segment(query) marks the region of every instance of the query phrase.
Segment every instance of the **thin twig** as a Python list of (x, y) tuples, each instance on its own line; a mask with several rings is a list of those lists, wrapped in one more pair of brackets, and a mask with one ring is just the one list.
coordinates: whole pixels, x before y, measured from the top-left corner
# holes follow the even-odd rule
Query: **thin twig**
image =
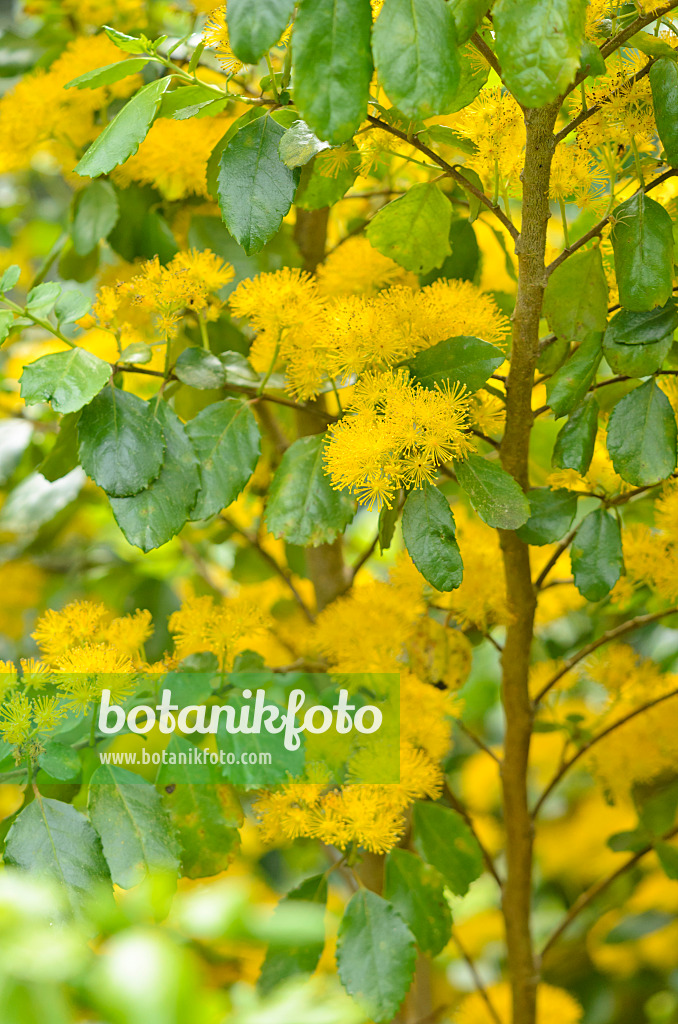
[(472, 820), (468, 812), (462, 803), (455, 796), (446, 780), (444, 783), (443, 793), (450, 805), (463, 819), (476, 841), (481, 852), (488, 871), (492, 874), (500, 889), (503, 889), (503, 883), (491, 856), (479, 837)]
[(460, 730), (482, 751), (492, 758), (499, 765), (501, 765), (501, 760), (495, 752), (479, 737), (462, 722), (461, 719), (455, 719), (455, 723)]
[(360, 570), (366, 563), (374, 552), (379, 541), (380, 534), (378, 532), (369, 546), (361, 555), (350, 569), (350, 583), (352, 583)]
[(473, 45), (497, 74), (500, 79), (502, 79), (502, 70), (496, 55), (478, 32), (474, 32), (470, 40)]
[(574, 538), (578, 530), (578, 526), (574, 528), (562, 539), (535, 581), (535, 589), (538, 590), (542, 588), (548, 575)]
[(468, 967), (479, 995), (481, 996), (495, 1024), (502, 1024), (501, 1019), (491, 1000), (487, 991), (480, 977), (474, 962), (465, 948), (454, 930), (451, 932), (451, 939), (457, 947)]

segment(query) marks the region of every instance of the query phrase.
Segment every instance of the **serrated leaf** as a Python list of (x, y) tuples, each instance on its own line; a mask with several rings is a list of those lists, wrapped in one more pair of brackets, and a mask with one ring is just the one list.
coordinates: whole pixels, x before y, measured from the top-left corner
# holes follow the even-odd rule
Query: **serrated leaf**
[(100, 764), (91, 777), (88, 796), (88, 810), (89, 818), (101, 839), (104, 853), (114, 883), (124, 889), (133, 888), (149, 874), (156, 872), (176, 874), (179, 866), (177, 841), (167, 813), (155, 788), (137, 775), (118, 766)]
[(68, 82), (64, 87), (66, 89), (75, 88), (79, 89), (96, 88), (116, 83), (128, 76), (140, 72), (149, 61), (149, 57), (142, 57), (123, 60), (107, 66), (91, 70)]
[(417, 801), (413, 810), (413, 828), (414, 846), (421, 856), (439, 871), (452, 892), (460, 896), (465, 895), (471, 883), (483, 873), (483, 856), (477, 841), (459, 814), (441, 804)]
[(76, 252), (83, 257), (92, 252), (101, 240), (107, 238), (117, 223), (119, 215), (119, 202), (114, 188), (108, 181), (96, 180), (80, 192), (76, 198), (75, 209), (72, 231), (73, 245)]
[(255, 64), (269, 49), (277, 44), (288, 25), (294, 12), (295, 0), (259, 0), (254, 4), (249, 0), (229, 0), (227, 11), (227, 21), (229, 33), (229, 42), (234, 54), (245, 64)]
[(466, 386), (467, 392), (472, 393), (478, 390), (505, 359), (505, 354), (491, 344), (474, 337), (460, 336), (442, 341), (428, 349), (423, 350), (406, 364), (413, 378), (429, 390), (434, 390), (436, 384), (453, 383), (457, 382)]
[(414, 971), (416, 955), (414, 938), (410, 930), (390, 903), (368, 889), (362, 889), (353, 895), (345, 910), (338, 932), (336, 959), (340, 978), (344, 987), (353, 998), (368, 1011), (375, 1024), (391, 1020), (397, 1012), (410, 986)]
[(82, 408), (98, 394), (111, 377), (110, 365), (84, 349), (74, 348), (67, 351), (44, 356), (24, 367), (20, 380), (22, 397), (27, 405), (50, 401), (56, 412), (71, 413)]
[(408, 117), (425, 118), (449, 112), (454, 103), (460, 78), (455, 21), (451, 7), (443, 0), (386, 0), (373, 29), (373, 52), (380, 83), (390, 100)]
[(671, 51), (672, 59), (664, 57), (653, 64), (649, 74), (657, 129), (668, 163), (674, 166), (678, 163), (678, 69), (675, 52)]
[(199, 471), (195, 453), (181, 422), (166, 402), (160, 402), (155, 413), (162, 428), (166, 448), (164, 460), (159, 476), (145, 489), (132, 496), (110, 499), (111, 507), (116, 521), (129, 543), (135, 545), (146, 552), (162, 546), (178, 533), (185, 524), (194, 505), (199, 486)]
[(455, 522), (448, 501), (435, 486), (428, 484), (421, 489), (411, 491), (404, 505), (402, 522), (403, 538), (408, 551), (415, 565), (427, 581), (438, 590), (446, 592), (455, 589), (461, 585), (463, 578), (463, 562), (455, 535)]
[(590, 601), (598, 601), (606, 596), (619, 579), (623, 566), (623, 559), (620, 528), (617, 518), (605, 509), (597, 509), (585, 517), (571, 546), (571, 560), (575, 585), (584, 598)]
[(208, 406), (186, 425), (186, 430), (198, 458), (201, 475), (201, 484), (196, 503), (189, 516), (193, 520), (205, 519), (231, 504), (242, 490), (254, 471), (260, 450), (260, 433), (254, 416), (248, 404), (236, 399), (227, 399)]
[(599, 407), (594, 396), (589, 396), (570, 416), (559, 432), (555, 445), (552, 458), (552, 465), (557, 468), (571, 468), (583, 476), (587, 471), (593, 456), (597, 431)]
[(224, 224), (248, 255), (260, 251), (278, 230), (292, 203), (299, 178), (299, 171), (290, 169), (280, 159), (278, 148), (285, 131), (271, 116), (267, 115), (249, 122), (236, 133), (221, 154), (218, 184), (218, 196)]
[(181, 352), (177, 359), (173, 371), (176, 377), (185, 384), (198, 389), (218, 389), (226, 383), (226, 373), (224, 367), (217, 356), (207, 350), (195, 347), (190, 347)]
[(158, 477), (163, 463), (165, 447), (161, 425), (155, 414), (155, 403), (146, 402), (132, 394), (113, 387), (106, 387), (82, 411), (78, 425), (81, 464), (88, 475), (112, 497), (127, 497), (138, 493)]
[(301, 0), (295, 21), (293, 50), (294, 56), (294, 97), (302, 117), (320, 139), (336, 144), (348, 141), (367, 115), (368, 94), (373, 68), (370, 41), (372, 20), (369, 0)]
[[(207, 163), (206, 176), (207, 189), (214, 202), (218, 201), (218, 181), (222, 154), (232, 139), (243, 126), (260, 117), (266, 116), (266, 108), (257, 106), (250, 106), (245, 112), (231, 124), (226, 132), (213, 148)], [(171, 92), (165, 99), (171, 99)]]
[(91, 307), (91, 300), (81, 292), (75, 289), (70, 289), (62, 293), (56, 304), (54, 312), (60, 326), (65, 326), (75, 322), (80, 319), (88, 313)]
[(570, 528), (576, 514), (578, 495), (565, 489), (536, 488), (528, 491), (528, 499), (530, 503), (530, 516), (526, 523), (516, 531), (521, 540), (531, 545), (542, 545), (560, 540)]
[(76, 173), (82, 176), (94, 178), (109, 172), (135, 154), (146, 137), (158, 111), (162, 96), (169, 86), (172, 78), (168, 76), (156, 80), (142, 87), (117, 114), (90, 146), (74, 169)]
[(492, 462), (482, 456), (470, 455), (466, 460), (453, 463), (454, 472), (460, 485), (467, 493), (474, 509), (487, 525), (513, 531), (526, 522), (530, 514), (530, 506), (527, 498), (518, 484), (497, 462)]
[(347, 493), (333, 488), (324, 470), (323, 458), (326, 438), (323, 434), (298, 439), (286, 450), (271, 483), (265, 514), (266, 527), (276, 538), (284, 538), (288, 543), (305, 546), (315, 546), (333, 541), (352, 519), (355, 513), (355, 505)]
[(668, 477), (676, 469), (677, 449), (677, 436), (676, 419), (670, 401), (652, 378), (629, 393), (617, 403), (610, 416), (607, 437), (607, 445), (615, 470), (627, 482), (640, 486), (655, 483)]
[(632, 311), (646, 311), (666, 304), (672, 294), (673, 272), (673, 239), (671, 218), (663, 207), (643, 193), (638, 193), (616, 208), (612, 215), (613, 228), (611, 234), (615, 260), (615, 268), (621, 306)]
[[(280, 984), (299, 974), (312, 974), (317, 966), (324, 947), (324, 940), (297, 945), (284, 947), (269, 946), (263, 963), (257, 985), (258, 989), (264, 994), (268, 994)], [(291, 910), (299, 903), (324, 906), (327, 901), (327, 877), (321, 874), (306, 879), (283, 897), (276, 909)]]
[(12, 290), (19, 281), (21, 272), (19, 266), (13, 264), (5, 270), (0, 279), (0, 293), (4, 294), (7, 291)]
[(449, 237), (452, 209), (449, 202), (434, 183), (412, 185), (405, 195), (389, 203), (379, 211), (369, 224), (366, 234), (369, 241), (378, 251), (392, 259), (407, 269), (418, 274), (425, 274), (439, 266), (451, 252)]
[(285, 132), (279, 143), (279, 154), (281, 159), (286, 166), (293, 168), (304, 166), (318, 153), (331, 148), (329, 143), (321, 141), (302, 120), (297, 120)]
[(605, 331), (607, 323), (608, 289), (599, 246), (575, 254), (557, 267), (550, 277), (544, 294), (543, 311), (550, 328), (557, 337), (579, 345), (591, 333)]
[(420, 951), (436, 956), (450, 940), (452, 917), (444, 892), (444, 879), (437, 869), (406, 850), (394, 848), (387, 855), (385, 867), (384, 895), (393, 905), (413, 933)]
[(73, 908), (78, 911), (96, 885), (111, 879), (98, 836), (86, 818), (71, 805), (57, 800), (46, 798), (38, 794), (34, 800), (20, 812), (8, 833), (5, 848), (5, 863), (36, 874), (50, 877), (65, 891)]
[(582, 401), (594, 379), (602, 357), (602, 333), (597, 333), (589, 336), (551, 378), (546, 383), (546, 389), (548, 402), (557, 419), (570, 412)]
[(528, 6), (521, 0), (500, 0), (493, 8), (494, 27), (496, 35), (496, 49), (506, 85), (520, 104), (529, 107), (540, 107), (552, 102), (571, 84), (579, 67), (580, 54), (584, 36), (586, 0), (533, 0)]
[(109, 26), (103, 26), (105, 32), (108, 37), (117, 47), (125, 52), (136, 54), (148, 53), (149, 41), (144, 37), (136, 37), (125, 34)]
[(34, 317), (40, 319), (48, 315), (52, 310), (61, 293), (61, 285), (55, 282), (46, 282), (37, 286), (29, 291), (26, 302), (26, 310)]

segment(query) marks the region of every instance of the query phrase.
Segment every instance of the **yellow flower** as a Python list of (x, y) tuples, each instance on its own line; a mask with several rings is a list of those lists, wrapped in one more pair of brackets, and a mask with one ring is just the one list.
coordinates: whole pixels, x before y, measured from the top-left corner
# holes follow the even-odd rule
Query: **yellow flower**
[(221, 118), (206, 117), (181, 120), (161, 118), (155, 121), (137, 153), (114, 171), (115, 180), (124, 185), (134, 182), (151, 185), (158, 189), (167, 200), (176, 201), (194, 194), (209, 198), (206, 179), (207, 162), (216, 143), (225, 133), (228, 123)]
[(74, 601), (59, 611), (49, 609), (40, 617), (32, 636), (40, 649), (43, 657), (48, 664), (54, 664), (55, 660), (64, 654), (71, 648), (92, 640), (97, 636), (109, 614), (103, 605), (87, 601)]
[(176, 655), (180, 661), (194, 653), (209, 652), (217, 655), (221, 670), (229, 670), (236, 655), (246, 648), (256, 649), (257, 638), (265, 631), (265, 617), (256, 603), (246, 598), (226, 598), (218, 604), (210, 596), (190, 596), (179, 610), (170, 616), (169, 629), (174, 638)]
[[(537, 1024), (579, 1024), (583, 1011), (577, 1001), (564, 990), (542, 983), (537, 991)], [(490, 1012), (481, 994), (477, 991), (465, 996), (453, 1016), (454, 1024), (496, 1024), (495, 1018)], [(509, 982), (501, 982), (489, 986), (486, 991), (498, 1017), (502, 1024), (508, 1024), (511, 1019), (511, 988)]]
[(203, 32), (203, 41), (205, 45), (215, 50), (218, 60), (225, 72), (229, 75), (236, 74), (245, 66), (233, 53), (230, 44), (227, 21), (227, 5), (224, 4), (211, 12)]
[(366, 294), (371, 295), (384, 288), (401, 283), (413, 289), (418, 288), (418, 281), (415, 275), (405, 270), (388, 257), (381, 254), (363, 237), (354, 237), (346, 240), (326, 258), (325, 263), (318, 268), (317, 277), (319, 289), (326, 295)]

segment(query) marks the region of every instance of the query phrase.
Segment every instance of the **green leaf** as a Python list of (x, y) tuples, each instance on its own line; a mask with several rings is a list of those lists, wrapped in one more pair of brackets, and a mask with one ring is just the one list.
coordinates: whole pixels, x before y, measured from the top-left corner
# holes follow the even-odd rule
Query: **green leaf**
[(75, 322), (87, 314), (91, 307), (91, 300), (77, 289), (70, 289), (62, 293), (56, 304), (54, 312), (60, 326), (65, 326)]
[(200, 117), (219, 112), (228, 101), (216, 99), (214, 89), (205, 84), (182, 85), (170, 91), (166, 92), (162, 99), (158, 114), (158, 118), (170, 118), (178, 120), (183, 120), (190, 116)]
[(448, 107), (448, 113), (453, 113), (461, 110), (467, 106), (476, 98), (487, 81), (490, 71), (489, 65), (478, 61), (475, 49), (470, 43), (458, 51), (459, 73), (459, 81), (454, 96), (450, 101)]
[(11, 329), (14, 323), (14, 313), (10, 310), (0, 310), (0, 345), (4, 342), (8, 336)]
[(277, 44), (288, 25), (294, 12), (295, 0), (259, 0), (254, 4), (249, 0), (229, 0), (227, 11), (227, 21), (229, 33), (229, 42), (234, 54), (245, 64), (255, 64), (269, 49)]
[(20, 267), (16, 265), (11, 265), (5, 270), (0, 279), (0, 293), (2, 294), (13, 289), (18, 282), (21, 274)]
[(668, 213), (661, 205), (642, 193), (638, 193), (613, 210), (613, 226), (611, 235), (614, 253), (620, 305), (631, 311), (646, 311), (666, 304), (672, 293), (673, 259), (673, 245), (672, 222)]
[(125, 52), (136, 54), (148, 53), (149, 48), (149, 41), (144, 37), (135, 37), (122, 33), (111, 27), (107, 26), (103, 26), (105, 32), (108, 37), (117, 47)]
[(55, 282), (47, 282), (37, 286), (29, 291), (26, 302), (26, 308), (34, 318), (42, 318), (46, 316), (50, 313), (61, 293), (61, 286)]
[(670, 58), (672, 62), (678, 60), (678, 55), (674, 49), (664, 40), (659, 37), (640, 31), (629, 38), (625, 45), (639, 50), (646, 55), (654, 57)]
[(186, 430), (198, 458), (201, 474), (201, 488), (190, 518), (196, 520), (208, 518), (231, 504), (242, 490), (254, 471), (260, 450), (260, 433), (254, 416), (248, 404), (236, 399), (227, 399), (208, 406), (186, 425)]
[(572, 83), (578, 70), (584, 34), (586, 0), (533, 0), (528, 6), (521, 0), (500, 0), (493, 8), (496, 49), (506, 85), (520, 103), (528, 107), (540, 107), (553, 102)]
[(456, 29), (457, 42), (461, 46), (470, 38), (482, 21), (488, 10), (487, 0), (449, 0), (449, 5), (452, 10)]
[(108, 181), (99, 180), (94, 182), (77, 194), (72, 231), (73, 244), (76, 252), (82, 256), (88, 255), (102, 239), (107, 238), (117, 223), (119, 215), (119, 204), (116, 191)]
[[(210, 195), (214, 200), (218, 202), (218, 182), (221, 158), (224, 151), (239, 130), (247, 124), (256, 119), (267, 114), (266, 108), (251, 106), (240, 117), (235, 120), (214, 147), (211, 153), (207, 164), (206, 175), (207, 188)], [(166, 97), (167, 101), (173, 97), (171, 93)]]
[(571, 546), (571, 560), (575, 585), (581, 594), (589, 601), (598, 601), (606, 596), (619, 579), (623, 566), (623, 559), (620, 528), (617, 518), (605, 509), (597, 509), (585, 517)]
[(155, 403), (145, 402), (133, 394), (108, 386), (102, 391), (83, 409), (78, 426), (81, 464), (86, 473), (112, 497), (124, 497), (136, 494), (158, 478), (164, 459), (164, 443), (161, 425), (155, 414)]
[(675, 302), (671, 297), (665, 305), (648, 311), (638, 312), (622, 309), (612, 317), (607, 328), (606, 335), (617, 345), (633, 346), (662, 341), (668, 334), (672, 337), (675, 330), (678, 326), (678, 310)]
[(443, 0), (386, 0), (373, 29), (373, 52), (380, 83), (390, 100), (408, 117), (425, 118), (449, 112), (454, 103), (460, 78), (455, 21), (451, 7)]
[(627, 482), (641, 486), (654, 483), (669, 477), (676, 467), (677, 451), (677, 436), (676, 419), (670, 401), (652, 378), (629, 393), (617, 403), (610, 416), (607, 437), (607, 445), (615, 471)]
[(399, 504), (395, 501), (391, 509), (384, 503), (380, 511), (378, 523), (379, 527), (379, 545), (381, 554), (390, 548), (394, 535), (399, 513)]
[(168, 76), (154, 81), (142, 87), (120, 111), (90, 146), (74, 169), (77, 174), (94, 178), (109, 172), (135, 154), (145, 138), (156, 116), (162, 96), (172, 79)]
[(64, 87), (66, 89), (75, 88), (79, 89), (92, 88), (113, 84), (133, 74), (140, 72), (148, 63), (149, 57), (139, 57), (119, 61), (110, 65), (89, 71), (68, 82)]
[(389, 203), (379, 211), (369, 224), (366, 234), (369, 241), (378, 251), (394, 260), (407, 269), (419, 274), (425, 274), (439, 266), (451, 252), (449, 237), (452, 209), (451, 205), (435, 183), (413, 185), (405, 195)]
[(651, 836), (660, 838), (676, 823), (676, 813), (678, 809), (678, 777), (672, 774), (667, 777), (664, 775), (646, 782), (635, 782), (632, 788), (631, 795), (639, 817), (639, 821), (644, 830)]
[(471, 883), (481, 875), (484, 867), (482, 853), (476, 839), (458, 813), (438, 803), (416, 801), (413, 812), (414, 846), (421, 856), (438, 870), (453, 893), (462, 896), (466, 894)]
[(581, 51), (580, 58), (580, 72), (584, 72), (590, 77), (598, 77), (606, 74), (607, 70), (605, 60), (602, 55), (599, 48), (594, 43), (584, 40)]
[(155, 413), (162, 428), (166, 451), (164, 461), (159, 475), (147, 488), (132, 496), (110, 499), (111, 507), (116, 521), (129, 543), (135, 545), (146, 552), (162, 546), (178, 533), (185, 524), (194, 505), (199, 486), (199, 472), (196, 456), (182, 423), (166, 402), (160, 402)]
[(557, 418), (569, 413), (582, 401), (594, 379), (602, 357), (602, 334), (597, 333), (589, 336), (554, 375), (546, 383), (546, 388), (548, 403)]
[[(471, 168), (464, 167), (460, 167), (459, 172), (464, 179), (479, 192), (483, 192), (484, 188), (483, 183), (478, 173)], [(478, 196), (462, 185), (466, 194), (469, 205), (469, 223), (473, 224), (480, 212), (481, 202)], [(498, 241), (504, 237), (499, 234), (496, 235)], [(511, 260), (507, 259), (507, 268)]]
[(324, 470), (323, 458), (326, 439), (323, 434), (297, 439), (286, 451), (271, 483), (265, 517), (267, 529), (277, 538), (284, 538), (288, 543), (305, 546), (315, 546), (333, 541), (352, 519), (355, 513), (355, 505), (347, 493), (333, 488)]
[(53, 482), (64, 477), (78, 465), (78, 436), (77, 429), (80, 413), (72, 413), (62, 417), (59, 426), (59, 431), (54, 445), (49, 453), (38, 466), (39, 473), (48, 481)]
[[(299, 974), (312, 974), (317, 966), (324, 947), (323, 940), (316, 942), (309, 942), (302, 945), (287, 946), (283, 947), (269, 946), (261, 970), (257, 985), (258, 989), (264, 994), (271, 992), (281, 983)], [(327, 898), (327, 877), (321, 874), (310, 877), (289, 892), (280, 902), (275, 910), (292, 911), (298, 903), (326, 906)]]
[(655, 844), (655, 850), (662, 869), (669, 879), (674, 880), (678, 880), (678, 848), (667, 843), (660, 842)]
[(224, 224), (248, 255), (260, 251), (279, 229), (283, 218), (291, 207), (299, 177), (299, 171), (287, 168), (280, 158), (278, 148), (285, 131), (271, 116), (267, 115), (250, 122), (241, 128), (222, 152), (218, 183), (218, 196)]
[(475, 281), (480, 268), (482, 257), (474, 229), (469, 220), (465, 218), (456, 218), (451, 221), (449, 238), (452, 251), (451, 255), (446, 258), (440, 267), (420, 279), (420, 285), (425, 286), (439, 279), (451, 279)]
[(530, 514), (530, 505), (527, 498), (518, 484), (497, 462), (492, 462), (480, 455), (470, 455), (467, 459), (452, 464), (459, 483), (469, 496), (472, 506), (487, 525), (513, 531), (526, 522)]
[(109, 870), (103, 855), (99, 838), (87, 819), (71, 805), (39, 795), (21, 811), (8, 833), (5, 848), (5, 863), (39, 875), (51, 877), (64, 889), (73, 908), (79, 910), (94, 886), (110, 880)]
[(156, 872), (176, 874), (179, 866), (177, 841), (167, 813), (155, 788), (137, 775), (121, 767), (101, 764), (91, 777), (88, 796), (88, 810), (89, 818), (101, 839), (104, 853), (114, 883), (125, 890), (136, 885), (148, 874)]
[(528, 498), (530, 505), (530, 517), (525, 524), (516, 531), (521, 540), (531, 545), (542, 545), (560, 540), (570, 528), (576, 514), (578, 495), (565, 489), (536, 488), (529, 491)]
[(599, 407), (594, 396), (588, 396), (580, 406), (570, 415), (557, 436), (552, 458), (552, 465), (557, 468), (571, 468), (583, 476), (587, 471), (593, 456), (597, 431)]
[[(236, 758), (222, 767), (222, 777), (232, 785), (249, 789), (256, 789), (289, 781), (290, 777), (294, 778), (300, 776), (305, 767), (305, 749), (303, 735), (299, 749), (288, 749), (284, 744), (284, 734), (264, 731), (257, 733), (234, 733), (226, 731), (226, 724), (222, 715), (215, 738), (218, 749), (227, 755), (227, 763), (231, 757)], [(248, 709), (251, 705), (243, 698), (231, 696), (228, 703), (234, 707), (237, 720), (245, 705)], [(242, 756), (253, 755), (270, 754), (269, 764), (263, 762), (251, 764)], [(280, 707), (281, 716), (287, 713)]]
[(77, 751), (71, 747), (50, 739), (45, 743), (43, 751), (39, 756), (38, 763), (45, 772), (53, 778), (63, 781), (72, 781), (78, 778), (81, 772), (81, 764)]
[(319, 138), (335, 144), (344, 142), (351, 138), (367, 114), (368, 93), (373, 70), (370, 42), (372, 20), (369, 0), (302, 0), (296, 17), (293, 37), (295, 101), (303, 118)]
[(304, 121), (297, 119), (281, 138), (279, 145), (279, 154), (281, 159), (288, 167), (293, 168), (304, 166), (319, 152), (331, 148), (328, 143), (319, 140)]
[(420, 951), (436, 956), (450, 940), (452, 917), (444, 892), (444, 879), (438, 870), (409, 851), (395, 848), (388, 853), (385, 864), (384, 896), (390, 901), (413, 933)]
[(505, 354), (491, 344), (473, 337), (461, 336), (442, 341), (428, 349), (423, 350), (406, 364), (413, 378), (429, 390), (434, 390), (436, 384), (451, 383), (457, 382), (466, 386), (467, 392), (476, 392), (487, 380), (505, 359)]
[(637, 345), (616, 345), (606, 334), (603, 341), (603, 353), (610, 367), (614, 373), (633, 377), (645, 377), (660, 369), (673, 345), (673, 338), (671, 334), (659, 341), (647, 344)]
[[(355, 181), (359, 173), (361, 162), (360, 152), (352, 142), (341, 147), (341, 157), (336, 150), (325, 151), (323, 155), (302, 167), (299, 186), (295, 196), (295, 205), (304, 209), (320, 209), (326, 206), (332, 206), (342, 198)], [(336, 167), (329, 162), (337, 160)]]
[(673, 59), (664, 57), (653, 64), (649, 74), (657, 129), (668, 163), (675, 167), (678, 163), (678, 67), (676, 63), (676, 54), (672, 51)]
[(84, 349), (74, 348), (67, 351), (44, 356), (24, 367), (20, 380), (22, 397), (27, 405), (50, 401), (56, 412), (69, 413), (79, 410), (93, 399), (101, 390), (111, 377), (110, 365)]
[(605, 331), (607, 324), (608, 288), (604, 272), (600, 248), (596, 247), (576, 253), (557, 267), (550, 277), (544, 294), (543, 313), (547, 320), (550, 328), (557, 337), (579, 345), (592, 333)]
[(370, 1015), (375, 1024), (391, 1020), (396, 1014), (410, 986), (414, 972), (416, 955), (414, 938), (410, 930), (390, 903), (370, 890), (362, 889), (353, 895), (345, 910), (338, 932), (336, 959), (340, 978), (345, 989)]
[(226, 373), (224, 367), (216, 355), (204, 349), (195, 347), (190, 347), (181, 352), (177, 359), (173, 371), (176, 377), (185, 384), (198, 389), (218, 389), (226, 383)]
[(428, 582), (439, 591), (450, 591), (460, 586), (463, 578), (463, 562), (456, 539), (454, 518), (447, 500), (437, 487), (427, 484), (422, 489), (412, 490), (408, 496), (404, 506), (402, 526), (405, 545), (417, 568)]
[(149, 346), (142, 342), (132, 342), (126, 346), (120, 354), (119, 361), (134, 364), (144, 364), (150, 362), (153, 356), (152, 350)]
[(653, 910), (649, 910), (625, 918), (608, 932), (604, 940), (605, 944), (617, 944), (637, 940), (647, 935), (652, 934), (674, 922), (675, 918), (674, 914)]

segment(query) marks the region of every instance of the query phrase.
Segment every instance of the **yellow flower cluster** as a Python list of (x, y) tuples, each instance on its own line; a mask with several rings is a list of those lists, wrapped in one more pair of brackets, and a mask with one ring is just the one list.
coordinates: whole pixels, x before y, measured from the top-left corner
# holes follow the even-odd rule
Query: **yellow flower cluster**
[(265, 633), (267, 624), (265, 617), (257, 603), (247, 598), (226, 598), (219, 602), (208, 596), (191, 595), (186, 599), (181, 608), (170, 616), (169, 629), (174, 639), (176, 659), (182, 660), (192, 654), (208, 652), (218, 657), (220, 670), (227, 671), (231, 669), (235, 656), (245, 649), (255, 647), (257, 639)]
[(500, 87), (483, 89), (475, 100), (460, 112), (445, 119), (446, 123), (475, 144), (476, 150), (467, 160), (468, 166), (479, 174), (486, 192), (493, 193), (521, 194), (520, 175), (525, 139), (524, 121), (520, 107), (514, 97)]
[(416, 276), (376, 250), (365, 237), (350, 237), (329, 254), (316, 273), (319, 290), (326, 296), (345, 295), (373, 295), (382, 289), (397, 285), (406, 285), (413, 289), (418, 288), (418, 280)]
[[(511, 1019), (511, 985), (507, 982), (499, 982), (488, 987), (486, 993), (494, 1009), (494, 1013), (490, 1012), (482, 994), (478, 991), (465, 996), (454, 1015), (454, 1024), (497, 1024), (497, 1020), (502, 1024), (508, 1024)], [(564, 990), (547, 984), (539, 984), (537, 996), (537, 1024), (579, 1024), (583, 1014), (582, 1008), (574, 998)]]
[(626, 572), (613, 591), (613, 598), (622, 605), (628, 602), (639, 588), (646, 586), (662, 600), (675, 603), (678, 599), (678, 482), (673, 481), (664, 485), (661, 496), (655, 504), (655, 530), (644, 523), (633, 523), (623, 529), (623, 543)]
[(132, 182), (154, 186), (168, 200), (174, 202), (195, 194), (209, 199), (206, 178), (207, 163), (216, 143), (225, 133), (228, 123), (222, 118), (207, 117), (182, 119), (160, 118), (155, 121), (137, 153), (116, 169), (113, 176), (123, 187)]
[(203, 41), (206, 46), (214, 50), (221, 66), (228, 75), (233, 75), (243, 69), (244, 65), (235, 55), (231, 48), (229, 37), (227, 21), (227, 4), (222, 5), (211, 11), (203, 32)]
[[(151, 613), (146, 610), (137, 610), (134, 614), (115, 619), (104, 605), (88, 601), (75, 601), (58, 611), (49, 609), (39, 618), (32, 636), (39, 648), (44, 662), (51, 667), (61, 668), (62, 659), (67, 658), (69, 671), (78, 671), (75, 665), (78, 651), (88, 649), (88, 657), (83, 656), (83, 671), (92, 671), (91, 656), (92, 645), (114, 649), (119, 657), (131, 662), (137, 660), (145, 642), (152, 634)], [(108, 670), (102, 666), (99, 671)]]

